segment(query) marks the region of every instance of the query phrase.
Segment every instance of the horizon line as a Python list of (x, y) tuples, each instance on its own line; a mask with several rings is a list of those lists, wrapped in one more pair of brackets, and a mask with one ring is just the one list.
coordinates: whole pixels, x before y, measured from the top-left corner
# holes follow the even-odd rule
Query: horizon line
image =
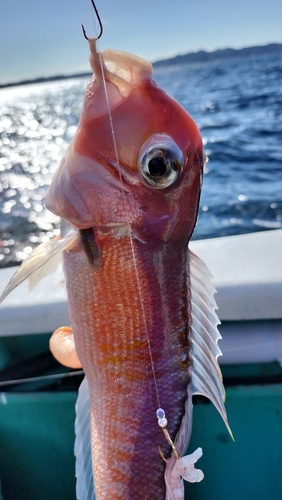
[[(191, 55), (196, 56), (200, 54), (207, 54), (209, 57), (213, 54), (217, 54), (229, 51), (240, 53), (245, 51), (243, 50), (248, 50), (258, 48), (265, 48), (271, 46), (277, 46), (282, 48), (282, 42), (270, 42), (262, 45), (254, 45), (237, 48), (229, 47), (216, 49), (212, 50), (200, 49), (196, 51), (179, 54), (161, 59), (151, 62), (153, 66), (156, 65), (164, 65), (175, 60), (180, 60)], [(3, 83), (0, 83), (0, 90), (7, 88), (30, 84), (35, 83), (44, 83), (61, 80), (75, 78), (88, 77), (93, 73), (90, 71), (83, 71), (81, 72), (76, 72), (69, 74), (61, 74), (35, 77), (30, 79), (26, 79)], [(207, 62), (205, 61), (198, 61), (201, 62)]]

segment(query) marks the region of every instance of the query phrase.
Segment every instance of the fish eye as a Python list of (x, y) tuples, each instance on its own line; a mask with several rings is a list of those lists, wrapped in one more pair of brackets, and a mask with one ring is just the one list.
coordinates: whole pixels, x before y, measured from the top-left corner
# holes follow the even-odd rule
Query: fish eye
[(151, 186), (158, 188), (165, 188), (173, 184), (179, 177), (183, 168), (183, 153), (171, 137), (163, 134), (157, 134), (151, 137), (142, 147), (139, 158), (139, 168), (143, 181)]

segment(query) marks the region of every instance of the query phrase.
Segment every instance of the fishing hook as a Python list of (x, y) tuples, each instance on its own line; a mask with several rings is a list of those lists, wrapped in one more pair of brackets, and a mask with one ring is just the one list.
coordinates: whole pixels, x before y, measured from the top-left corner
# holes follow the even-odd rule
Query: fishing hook
[[(97, 8), (94, 2), (94, 0), (90, 0), (95, 12), (96, 16), (97, 17), (100, 29), (100, 33), (98, 37), (95, 39), (97, 40), (102, 36), (103, 32), (103, 27), (100, 16), (99, 15)], [(83, 33), (84, 36), (86, 40), (89, 40), (88, 35), (87, 37), (86, 31), (83, 24), (81, 24), (82, 29)]]

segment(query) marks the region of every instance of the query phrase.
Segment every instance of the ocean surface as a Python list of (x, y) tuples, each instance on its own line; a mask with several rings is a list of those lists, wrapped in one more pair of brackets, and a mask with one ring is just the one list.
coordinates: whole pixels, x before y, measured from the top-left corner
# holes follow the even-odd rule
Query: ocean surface
[[(198, 220), (193, 239), (209, 238), (282, 228), (282, 52), (269, 55), (243, 57), (193, 64), (163, 67), (155, 70), (155, 78), (158, 84), (183, 105), (196, 121), (201, 131), (208, 160), (206, 167)], [(59, 233), (59, 220), (44, 208), (44, 196), (62, 156), (76, 130), (87, 79), (83, 78), (17, 87), (0, 90), (0, 267), (18, 263), (30, 253), (33, 247)]]

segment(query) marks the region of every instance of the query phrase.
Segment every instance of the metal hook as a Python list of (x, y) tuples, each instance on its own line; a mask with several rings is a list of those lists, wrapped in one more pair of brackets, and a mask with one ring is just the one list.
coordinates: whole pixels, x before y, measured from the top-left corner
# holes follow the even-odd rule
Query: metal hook
[[(100, 29), (100, 33), (98, 37), (95, 39), (97, 40), (102, 36), (103, 32), (103, 27), (100, 16), (99, 15), (97, 8), (94, 2), (94, 0), (90, 0), (95, 12), (96, 16), (97, 17)], [(83, 34), (86, 40), (89, 40), (88, 35), (87, 37), (86, 31), (83, 24), (81, 24), (82, 28)]]

